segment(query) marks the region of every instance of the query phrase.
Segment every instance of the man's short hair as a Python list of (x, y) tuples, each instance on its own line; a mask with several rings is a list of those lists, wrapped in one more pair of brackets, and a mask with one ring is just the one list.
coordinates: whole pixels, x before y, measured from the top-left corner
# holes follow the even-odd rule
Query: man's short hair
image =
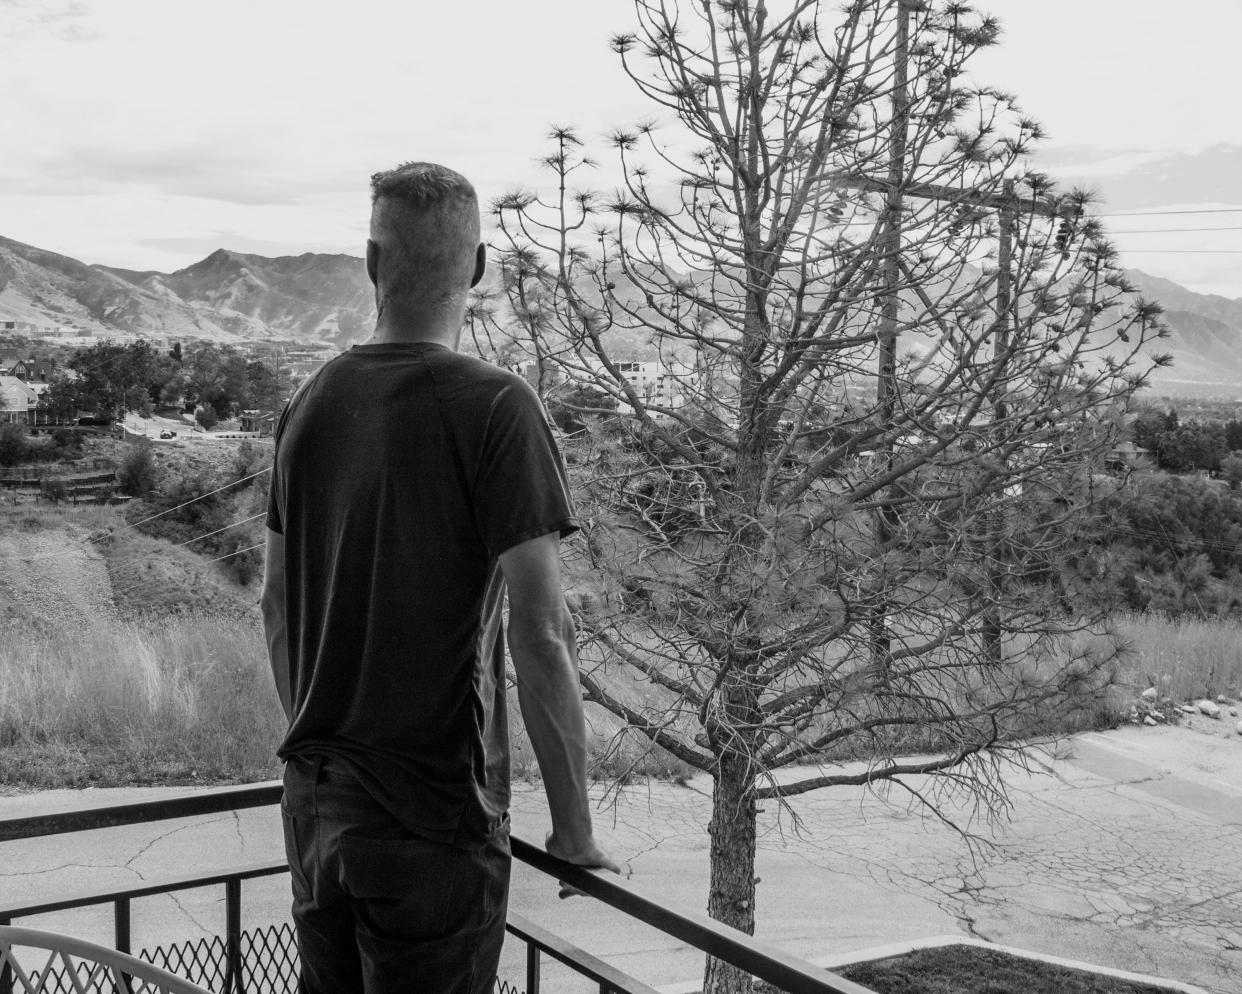
[(476, 253), (480, 240), (480, 218), (477, 194), (468, 180), (457, 172), (435, 163), (412, 162), (372, 175), (371, 239), (381, 247), (376, 281), (381, 300), (399, 297), (404, 303), (428, 310), (449, 306), (470, 287), (476, 264)]

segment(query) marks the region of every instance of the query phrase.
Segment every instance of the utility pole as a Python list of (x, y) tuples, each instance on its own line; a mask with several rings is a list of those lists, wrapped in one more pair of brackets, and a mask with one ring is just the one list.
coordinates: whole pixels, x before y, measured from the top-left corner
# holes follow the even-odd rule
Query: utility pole
[[(999, 208), (998, 267), (995, 304), (996, 318), (993, 328), (993, 361), (998, 373), (993, 404), (993, 425), (998, 444), (1002, 445), (1008, 406), (1005, 398), (1006, 386), (1002, 368), (1010, 344), (1013, 300), (1012, 258), (1016, 217), (1013, 179), (1006, 179), (1003, 185), (1004, 204)], [(1004, 508), (990, 514), (990, 546), (987, 565), (989, 594), (994, 602), (985, 609), (982, 627), (982, 638), (985, 657), (989, 665), (998, 666), (1003, 663), (1003, 629), (998, 607), (1005, 584), (1007, 527)]]
[[(909, 0), (894, 0), (895, 14), (894, 66), (891, 108), (888, 181), (885, 193), (885, 221), (882, 245), (882, 297), (879, 332), (877, 396), (880, 425), (885, 430), (882, 453), (886, 471), (891, 470), (894, 459), (893, 427), (896, 421), (897, 401), (896, 361), (900, 302), (902, 231), (909, 109), (908, 63), (909, 57)], [(891, 655), (891, 635), (887, 626), (888, 605), (881, 600), (873, 608), (870, 637), (872, 668), (879, 679), (887, 680)], [(896, 523), (896, 511), (883, 503), (875, 513), (874, 527), (876, 548), (882, 552), (891, 542)]]

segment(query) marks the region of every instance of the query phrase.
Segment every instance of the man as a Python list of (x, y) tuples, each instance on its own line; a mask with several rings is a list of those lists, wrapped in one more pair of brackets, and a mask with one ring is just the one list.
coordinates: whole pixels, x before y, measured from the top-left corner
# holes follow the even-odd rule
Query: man
[(468, 289), (480, 281), (485, 265), (476, 192), (462, 176), (439, 165), (414, 162), (372, 177), (373, 205), (366, 264), (377, 294), (378, 320), (373, 338), (333, 360), (297, 391), (278, 424), (268, 523), (263, 611), (274, 678), (290, 724), (277, 753), (286, 762), (283, 816), (302, 966), (301, 990), (313, 993), (490, 992), (503, 939), (508, 887), (508, 757), (501, 616), (506, 584), (509, 600), (508, 638), (524, 721), (540, 766), (553, 819), (548, 851), (577, 865), (617, 868), (594, 841), (586, 791), (584, 727), (573, 628), (560, 588), (558, 539), (577, 529), (564, 471), (536, 395), (521, 378), (457, 353)]

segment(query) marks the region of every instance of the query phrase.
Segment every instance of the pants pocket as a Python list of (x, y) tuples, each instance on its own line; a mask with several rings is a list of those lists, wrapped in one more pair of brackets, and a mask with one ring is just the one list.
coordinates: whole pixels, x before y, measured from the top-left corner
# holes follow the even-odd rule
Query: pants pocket
[(302, 901), (311, 901), (311, 889), (303, 863), (303, 853), (298, 839), (297, 820), (286, 808), (282, 799), (281, 808), (281, 815), (286, 855), (292, 881), (292, 888), (295, 899)]
[(468, 854), (450, 845), (419, 839), (378, 839), (346, 834), (341, 837), (341, 862), (345, 888), (355, 900), (356, 913), (372, 930), (394, 938), (423, 939), (438, 937), (461, 930), (470, 920), (472, 902), (468, 880), (463, 880)]

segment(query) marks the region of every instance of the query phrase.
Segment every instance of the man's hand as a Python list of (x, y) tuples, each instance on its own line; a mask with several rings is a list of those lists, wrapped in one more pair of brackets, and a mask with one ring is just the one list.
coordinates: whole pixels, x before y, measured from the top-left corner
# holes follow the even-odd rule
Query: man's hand
[[(546, 836), (545, 847), (549, 854), (570, 863), (592, 869), (605, 869), (620, 875), (620, 866), (601, 848), (592, 839), (575, 849), (571, 849), (562, 845), (553, 831)], [(560, 880), (558, 896), (562, 899), (574, 896), (583, 896), (583, 892)]]

